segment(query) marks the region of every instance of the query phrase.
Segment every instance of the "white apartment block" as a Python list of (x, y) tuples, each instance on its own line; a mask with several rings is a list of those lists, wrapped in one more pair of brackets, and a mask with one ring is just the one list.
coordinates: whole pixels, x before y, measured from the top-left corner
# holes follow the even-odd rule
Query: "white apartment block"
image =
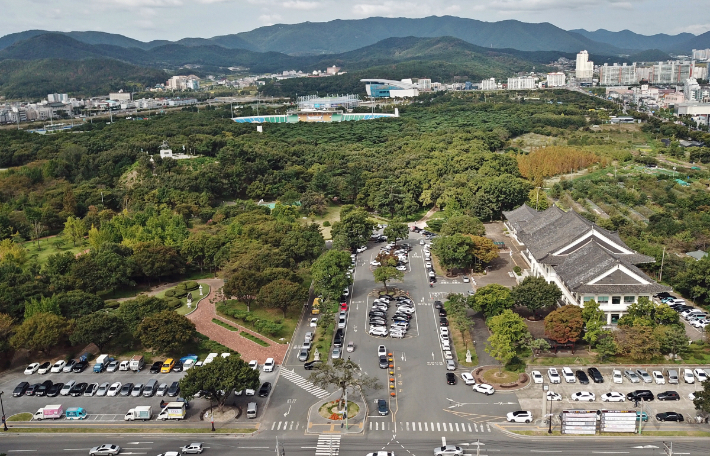
[(486, 79), (482, 80), (481, 85), (481, 90), (497, 90), (498, 88), (495, 78), (489, 78), (491, 79)]
[(710, 61), (710, 49), (702, 49), (698, 50), (694, 49), (692, 51), (692, 58), (695, 60), (706, 61)]
[(589, 56), (588, 51), (584, 50), (577, 54), (576, 61), (576, 70), (575, 74), (577, 79), (581, 79), (585, 80), (588, 79), (592, 79), (593, 75), (594, 66), (593, 61), (589, 61)]
[(173, 90), (189, 90), (187, 89), (195, 90), (199, 88), (199, 78), (193, 74), (189, 76), (174, 76), (169, 79), (166, 83), (166, 87)]
[(520, 76), (522, 77), (508, 78), (507, 87), (508, 90), (515, 90), (536, 89), (535, 78), (531, 76)]
[(554, 73), (547, 73), (547, 87), (560, 87), (565, 86), (566, 82), (566, 77), (564, 73), (560, 72)]
[(599, 67), (599, 85), (610, 86), (636, 84), (638, 81), (635, 63), (629, 66), (628, 67), (625, 63), (620, 66), (615, 63), (610, 66), (605, 63), (604, 65)]
[(682, 83), (689, 78), (694, 77), (694, 62), (669, 61), (665, 62), (659, 62), (651, 67), (650, 75), (648, 79), (649, 83), (658, 84), (678, 84)]
[(432, 83), (431, 79), (419, 79), (418, 82), (418, 86), (419, 90), (429, 91), (432, 90)]
[(684, 96), (686, 101), (690, 102), (693, 101), (700, 101), (702, 98), (702, 91), (700, 86), (695, 78), (690, 78), (685, 80), (683, 91)]

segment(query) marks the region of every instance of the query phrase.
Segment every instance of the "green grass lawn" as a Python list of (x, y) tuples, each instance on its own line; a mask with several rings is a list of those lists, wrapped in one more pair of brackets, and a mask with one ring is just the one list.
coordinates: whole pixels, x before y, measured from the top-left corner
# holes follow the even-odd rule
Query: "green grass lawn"
[(324, 221), (328, 221), (331, 225), (335, 222), (340, 221), (340, 212), (341, 206), (336, 204), (331, 203), (328, 207), (326, 213), (322, 216), (308, 217), (302, 221), (310, 223), (312, 221), (321, 225), (321, 227), (323, 236), (325, 240), (331, 239), (331, 226), (323, 226)]
[[(191, 292), (193, 297), (192, 302), (192, 307), (190, 308), (187, 307), (187, 297), (180, 298), (182, 305), (178, 308), (176, 310), (179, 314), (184, 315), (196, 309), (197, 304), (200, 299), (206, 297), (209, 293), (211, 288), (208, 284), (202, 283), (203, 293), (202, 297), (199, 294), (199, 289)], [(154, 295), (159, 298), (164, 298), (166, 291), (176, 289), (173, 286), (172, 288), (164, 290)]]
[(60, 236), (51, 236), (51, 237), (40, 239), (40, 246), (38, 250), (37, 241), (29, 241), (22, 244), (27, 251), (28, 255), (28, 259), (35, 259), (40, 265), (44, 265), (49, 257), (53, 254), (70, 252), (75, 255), (89, 248), (86, 246), (73, 246), (72, 242)]
[(217, 311), (219, 315), (240, 325), (250, 330), (278, 343), (286, 343), (290, 340), (297, 325), (301, 312), (300, 308), (289, 311), (284, 319), (281, 310), (275, 309), (257, 308), (253, 306), (250, 313), (255, 319), (270, 321), (284, 325), (280, 331), (273, 335), (260, 333), (254, 326), (253, 322), (247, 322), (243, 320), (235, 318), (225, 312), (237, 310), (242, 311), (246, 311), (248, 306), (235, 300), (229, 300), (217, 306)]

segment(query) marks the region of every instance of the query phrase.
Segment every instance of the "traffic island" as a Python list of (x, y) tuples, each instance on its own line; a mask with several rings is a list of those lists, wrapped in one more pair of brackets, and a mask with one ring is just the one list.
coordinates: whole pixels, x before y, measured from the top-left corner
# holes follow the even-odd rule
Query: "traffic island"
[(520, 389), (528, 385), (530, 380), (528, 375), (525, 373), (519, 373), (501, 370), (499, 366), (483, 366), (475, 369), (472, 373), (477, 383), (484, 383), (489, 384), (496, 389), (503, 390), (513, 390)]
[(364, 397), (361, 392), (348, 389), (347, 413), (347, 419), (344, 419), (343, 413), (344, 405), (341, 399), (341, 392), (337, 391), (333, 393), (328, 397), (326, 402), (318, 401), (309, 408), (306, 434), (321, 434), (325, 433), (334, 434), (359, 434), (364, 432), (364, 425), (367, 414), (367, 407)]

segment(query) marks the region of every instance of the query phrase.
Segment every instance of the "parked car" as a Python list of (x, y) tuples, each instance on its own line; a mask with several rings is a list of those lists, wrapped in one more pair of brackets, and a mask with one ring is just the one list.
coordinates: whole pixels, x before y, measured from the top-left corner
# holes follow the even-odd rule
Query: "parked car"
[(644, 383), (650, 383), (653, 381), (651, 377), (645, 369), (637, 369), (636, 371), (637, 375), (641, 378)]
[(595, 394), (591, 392), (585, 391), (581, 391), (575, 393), (571, 395), (571, 399), (574, 401), (587, 401), (591, 402), (595, 400)]
[(383, 399), (378, 399), (377, 401), (378, 407), (378, 411), (379, 415), (384, 416), (388, 415), (389, 412), (388, 405), (387, 401)]
[(575, 372), (575, 376), (579, 382), (579, 383), (584, 385), (589, 384), (589, 379), (583, 370), (576, 370)]
[(621, 371), (617, 369), (614, 369), (612, 372), (612, 377), (613, 383), (615, 383), (619, 384), (623, 383), (623, 379)]
[(315, 361), (306, 362), (304, 365), (304, 369), (309, 370), (311, 370), (322, 365), (322, 361), (318, 360), (313, 360)]
[(178, 395), (180, 391), (180, 387), (178, 381), (174, 381), (170, 386), (167, 391), (167, 396), (172, 397), (174, 397)]
[(109, 456), (118, 455), (122, 449), (118, 445), (108, 444), (103, 444), (99, 446), (94, 447), (89, 450), (89, 456)]
[(630, 370), (625, 370), (624, 372), (624, 376), (626, 376), (628, 380), (632, 382), (633, 383), (638, 383), (641, 381), (637, 374), (634, 371)]
[(24, 396), (26, 392), (30, 385), (28, 382), (24, 381), (18, 384), (13, 391), (13, 397), (17, 397)]
[(70, 394), (71, 389), (76, 385), (76, 381), (72, 380), (71, 380), (67, 382), (61, 390), (60, 393), (62, 396), (66, 396)]
[(702, 382), (707, 380), (708, 378), (704, 370), (700, 368), (697, 368), (693, 370), (693, 372), (697, 380), (697, 381)]
[(128, 383), (123, 384), (119, 394), (124, 397), (129, 396), (133, 388), (133, 384), (132, 382), (128, 382)]
[(264, 397), (268, 396), (272, 388), (272, 384), (270, 382), (266, 382), (261, 385), (261, 386), (258, 392), (258, 396), (260, 397)]
[(662, 372), (655, 370), (651, 372), (651, 374), (656, 384), (665, 384), (665, 378), (662, 373)]
[(162, 361), (157, 361), (153, 363), (149, 371), (151, 374), (155, 374), (160, 373), (163, 363)]
[(561, 395), (557, 393), (552, 391), (548, 391), (546, 395), (548, 401), (560, 401), (562, 400), (562, 396)]
[(556, 384), (560, 384), (561, 380), (560, 376), (556, 368), (549, 368), (548, 371), (548, 377), (551, 383)]
[(623, 402), (627, 399), (625, 397), (622, 393), (616, 392), (609, 392), (604, 394), (600, 397), (602, 401), (603, 402)]
[(676, 401), (680, 400), (680, 395), (675, 391), (666, 391), (657, 394), (656, 397), (659, 401), (667, 401), (671, 400)]
[(204, 448), (202, 443), (191, 443), (191, 444), (183, 446), (180, 450), (182, 454), (200, 454), (203, 452)]
[(563, 377), (567, 383), (575, 383), (576, 379), (574, 374), (571, 368), (567, 367), (563, 367), (561, 372)]
[(40, 364), (38, 363), (30, 363), (24, 371), (25, 376), (26, 375), (30, 375), (36, 373), (40, 366)]
[(69, 393), (72, 397), (75, 397), (82, 396), (86, 390), (87, 386), (88, 388), (88, 383), (83, 382), (77, 384), (72, 387)]
[(109, 388), (109, 383), (105, 382), (99, 385), (96, 392), (96, 396), (106, 396)]
[(637, 400), (650, 401), (654, 400), (655, 396), (650, 390), (636, 390), (631, 392), (627, 393), (627, 400), (633, 401)]
[(683, 378), (685, 383), (691, 384), (695, 382), (695, 378), (692, 370), (687, 368), (686, 367), (683, 371)]
[(657, 413), (656, 416), (657, 421), (663, 422), (668, 421), (683, 422), (684, 418), (682, 414), (675, 412), (664, 412), (660, 413)]
[(51, 368), (51, 363), (49, 362), (45, 362), (38, 366), (37, 373), (40, 374), (44, 374), (48, 373)]
[(600, 371), (595, 367), (589, 367), (587, 371), (589, 375), (594, 383), (603, 383), (604, 381), (603, 377)]
[(446, 372), (446, 381), (448, 385), (454, 385), (457, 383), (457, 379), (454, 373), (450, 372)]
[(471, 373), (465, 372), (461, 374), (461, 377), (465, 384), (468, 385), (472, 385), (476, 383), (474, 378)]
[(52, 366), (50, 370), (53, 373), (59, 373), (63, 371), (63, 369), (66, 365), (66, 361), (64, 360), (57, 360)]
[(65, 365), (62, 370), (63, 373), (68, 373), (72, 372), (72, 370), (77, 363), (77, 360), (73, 359), (70, 359)]
[(266, 372), (271, 372), (273, 371), (275, 366), (275, 362), (273, 358), (267, 358), (264, 363), (263, 367), (263, 371)]
[(88, 365), (88, 361), (80, 361), (73, 365), (71, 372), (76, 373), (80, 373), (84, 371)]

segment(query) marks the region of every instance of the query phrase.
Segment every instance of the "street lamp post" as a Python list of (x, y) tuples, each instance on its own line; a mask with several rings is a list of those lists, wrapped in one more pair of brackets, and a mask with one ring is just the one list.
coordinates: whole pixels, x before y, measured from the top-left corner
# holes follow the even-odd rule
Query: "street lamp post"
[(2, 400), (2, 396), (4, 393), (4, 391), (0, 391), (0, 407), (2, 414), (2, 420), (4, 431), (8, 431), (8, 428), (6, 422), (6, 418), (4, 410), (4, 406)]
[(216, 431), (214, 424), (213, 406), (213, 402), (211, 397), (210, 399), (210, 408), (211, 426), (211, 431), (214, 432)]

